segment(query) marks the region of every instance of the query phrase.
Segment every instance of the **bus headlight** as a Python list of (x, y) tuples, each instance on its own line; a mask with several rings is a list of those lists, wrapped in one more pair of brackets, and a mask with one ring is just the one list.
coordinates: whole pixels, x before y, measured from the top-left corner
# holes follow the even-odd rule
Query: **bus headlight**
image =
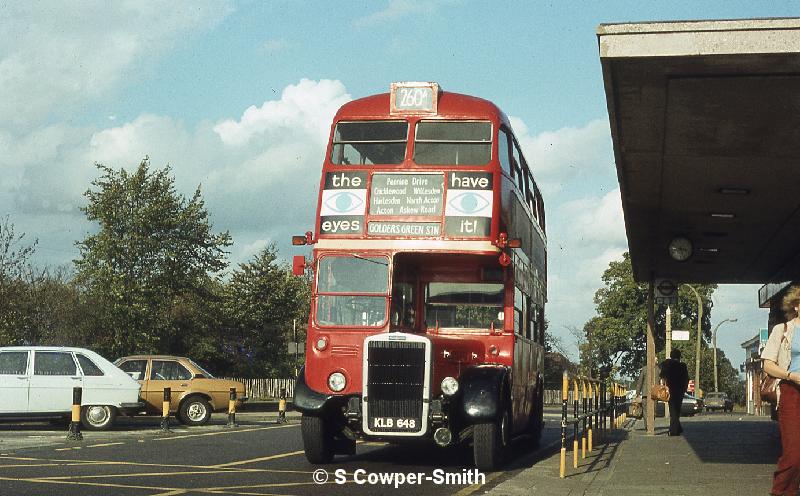
[(346, 378), (342, 373), (338, 372), (333, 372), (328, 378), (328, 385), (331, 390), (335, 392), (340, 392), (345, 389), (346, 383)]
[(458, 382), (455, 378), (448, 376), (443, 379), (441, 385), (442, 391), (445, 395), (450, 396), (454, 395), (457, 393), (459, 386)]

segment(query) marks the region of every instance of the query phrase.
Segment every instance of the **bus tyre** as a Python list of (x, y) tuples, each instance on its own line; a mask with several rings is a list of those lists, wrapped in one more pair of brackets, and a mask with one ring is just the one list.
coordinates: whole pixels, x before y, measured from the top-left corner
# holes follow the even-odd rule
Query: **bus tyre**
[(540, 443), (542, 431), (544, 427), (543, 408), (543, 386), (540, 380), (537, 387), (536, 402), (530, 417), (528, 431), (532, 442), (530, 447), (538, 447)]
[(497, 470), (502, 464), (508, 446), (510, 431), (509, 411), (506, 409), (499, 420), (491, 422), (477, 424), (474, 426), (473, 437), (474, 461), (477, 469), (484, 472), (489, 472)]
[(308, 461), (313, 464), (326, 464), (332, 461), (334, 454), (335, 446), (333, 437), (330, 431), (330, 427), (326, 421), (322, 418), (313, 416), (303, 415), (301, 422), (301, 430), (305, 455)]

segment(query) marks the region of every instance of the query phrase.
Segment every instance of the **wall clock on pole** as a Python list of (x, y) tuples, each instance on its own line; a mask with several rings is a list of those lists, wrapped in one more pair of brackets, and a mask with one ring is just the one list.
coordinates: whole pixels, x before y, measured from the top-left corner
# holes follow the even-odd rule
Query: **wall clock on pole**
[(675, 237), (669, 242), (668, 249), (670, 257), (677, 261), (685, 261), (691, 257), (693, 251), (693, 247), (691, 241), (684, 237)]

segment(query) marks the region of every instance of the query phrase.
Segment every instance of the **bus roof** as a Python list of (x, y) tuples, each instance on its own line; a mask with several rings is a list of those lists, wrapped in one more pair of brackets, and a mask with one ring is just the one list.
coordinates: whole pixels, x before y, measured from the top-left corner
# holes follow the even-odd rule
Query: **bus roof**
[(497, 119), (502, 122), (508, 123), (508, 118), (495, 104), (487, 100), (472, 96), (444, 91), (440, 91), (438, 98), (438, 110), (436, 114), (423, 113), (415, 114), (390, 114), (390, 93), (383, 93), (354, 100), (343, 105), (337, 113), (334, 120), (338, 121), (344, 119), (371, 119), (395, 117), (402, 118), (409, 116), (429, 118), (478, 118)]

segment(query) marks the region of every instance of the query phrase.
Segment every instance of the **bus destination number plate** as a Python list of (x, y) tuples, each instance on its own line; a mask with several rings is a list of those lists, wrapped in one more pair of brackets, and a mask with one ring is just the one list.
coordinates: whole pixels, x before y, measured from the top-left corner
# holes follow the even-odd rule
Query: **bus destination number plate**
[(417, 427), (417, 419), (409, 418), (374, 417), (373, 422), (372, 429), (392, 429), (415, 430)]

